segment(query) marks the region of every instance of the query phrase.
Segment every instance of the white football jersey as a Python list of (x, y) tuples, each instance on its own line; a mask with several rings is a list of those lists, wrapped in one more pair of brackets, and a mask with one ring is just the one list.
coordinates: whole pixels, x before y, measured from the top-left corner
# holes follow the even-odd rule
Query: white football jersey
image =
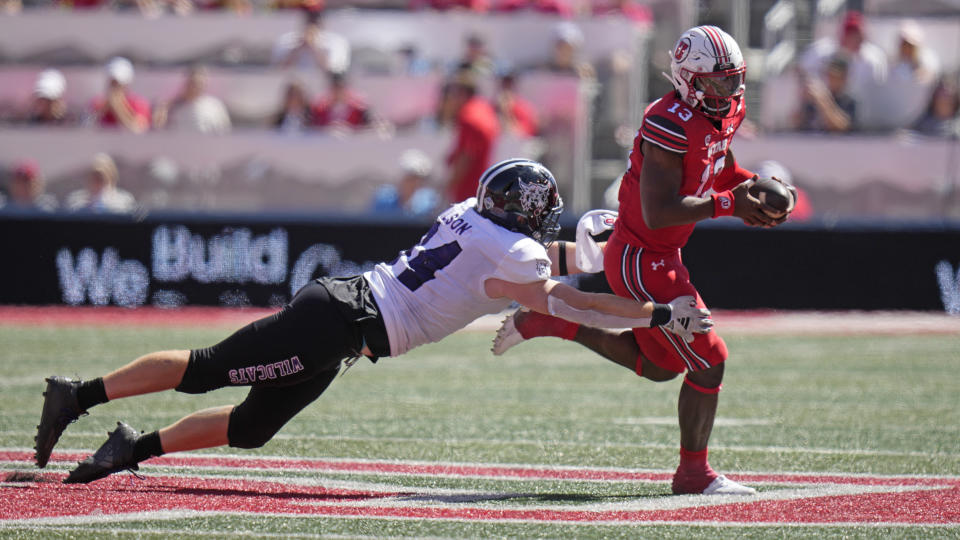
[(441, 215), (417, 245), (401, 254), (392, 263), (380, 263), (371, 271), (364, 273), (384, 320), (391, 348), (391, 356), (396, 356), (424, 343), (437, 341), (462, 328), (480, 316), (499, 312), (509, 306), (511, 299), (491, 299), (485, 294), (484, 283), (490, 277), (521, 284), (547, 280), (550, 275), (550, 262), (544, 246), (522, 234), (510, 231), (479, 215), (475, 210), (476, 198), (471, 198), (452, 206)]

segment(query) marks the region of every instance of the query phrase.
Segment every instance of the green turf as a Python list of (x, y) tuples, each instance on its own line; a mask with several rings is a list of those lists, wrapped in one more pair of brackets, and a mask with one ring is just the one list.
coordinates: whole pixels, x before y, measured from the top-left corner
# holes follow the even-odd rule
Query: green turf
[[(469, 462), (670, 469), (676, 466), (678, 433), (674, 422), (679, 379), (655, 385), (573, 344), (547, 339), (521, 345), (501, 359), (490, 355), (488, 334), (466, 333), (374, 365), (362, 360), (262, 449), (247, 454)], [(869, 337), (734, 337), (727, 340), (731, 352), (711, 447), (711, 464), (721, 471), (789, 471), (960, 475), (960, 420), (955, 375), (960, 369), (960, 336), (873, 336)], [(347, 536), (697, 538), (731, 537), (916, 538), (960, 536), (960, 528), (858, 528), (615, 526), (579, 526), (309, 518), (242, 518), (225, 516), (141, 523), (119, 522), (98, 526), (58, 526), (42, 530), (0, 527), (0, 537), (37, 538), (169, 537), (203, 530), (202, 538), (229, 537), (236, 532)], [(174, 328), (50, 328), (0, 326), (0, 390), (0, 448), (28, 448), (39, 416), (43, 376), (56, 373), (91, 378), (153, 349), (202, 347), (221, 339), (227, 331)], [(194, 396), (164, 393), (104, 404), (65, 432), (59, 448), (95, 449), (118, 418), (146, 431), (161, 427), (196, 409), (238, 402), (245, 393), (239, 388)], [(669, 486), (515, 480), (412, 478), (404, 480), (409, 486), (523, 493), (533, 501), (563, 495), (573, 502), (664, 495)], [(383, 479), (353, 475), (350, 480), (376, 482)]]

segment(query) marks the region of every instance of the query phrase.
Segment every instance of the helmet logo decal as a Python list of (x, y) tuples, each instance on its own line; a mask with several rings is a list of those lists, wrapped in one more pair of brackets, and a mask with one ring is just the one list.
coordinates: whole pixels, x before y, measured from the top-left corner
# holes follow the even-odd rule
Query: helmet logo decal
[(683, 37), (678, 43), (675, 49), (674, 57), (677, 62), (681, 62), (685, 60), (691, 48), (691, 43), (689, 38)]
[(521, 192), (520, 201), (523, 208), (526, 212), (532, 216), (539, 216), (548, 205), (548, 199), (550, 192), (550, 185), (522, 181), (518, 183)]

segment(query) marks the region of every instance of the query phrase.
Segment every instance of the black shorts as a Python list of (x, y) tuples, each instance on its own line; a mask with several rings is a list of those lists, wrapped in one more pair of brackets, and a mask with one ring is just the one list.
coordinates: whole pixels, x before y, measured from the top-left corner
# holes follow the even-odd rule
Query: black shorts
[(357, 357), (365, 343), (376, 357), (389, 355), (389, 345), (383, 321), (368, 285), (361, 275), (350, 278), (322, 278), (311, 282), (298, 291), (290, 303), (277, 313), (249, 324), (214, 346), (191, 351), (188, 366), (177, 391), (191, 393), (200, 393), (227, 386), (288, 386), (312, 379), (319, 373), (337, 369), (343, 359)]

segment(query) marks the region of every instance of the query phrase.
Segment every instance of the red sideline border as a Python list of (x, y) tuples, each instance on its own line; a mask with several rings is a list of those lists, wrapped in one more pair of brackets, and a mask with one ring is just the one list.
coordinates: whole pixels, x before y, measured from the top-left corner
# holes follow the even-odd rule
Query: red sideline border
[[(142, 480), (121, 474), (87, 485), (64, 485), (59, 482), (65, 475), (60, 472), (42, 472), (45, 482), (0, 482), (0, 523), (35, 523), (90, 520), (107, 521), (135, 513), (139, 519), (160, 519), (161, 513), (188, 512), (358, 518), (450, 520), (476, 522), (540, 522), (613, 525), (642, 524), (756, 525), (761, 524), (945, 526), (960, 528), (960, 477), (756, 473), (737, 475), (737, 481), (776, 485), (754, 497), (668, 496), (642, 500), (660, 506), (652, 509), (629, 508), (629, 502), (594, 505), (540, 505), (527, 507), (509, 504), (510, 493), (487, 494), (470, 501), (457, 492), (448, 498), (403, 485), (359, 484), (355, 487), (329, 487), (310, 479), (279, 480), (221, 476), (225, 469), (237, 471), (271, 470), (349, 472), (365, 474), (487, 478), (584, 480), (606, 482), (658, 482), (667, 485), (669, 472), (523, 465), (448, 464), (371, 460), (235, 457), (186, 454), (149, 460), (147, 469), (157, 466), (196, 468), (177, 476), (149, 473)], [(25, 451), (1, 451), (0, 463), (27, 463), (32, 455)], [(58, 463), (82, 456), (59, 453), (53, 456)]]

